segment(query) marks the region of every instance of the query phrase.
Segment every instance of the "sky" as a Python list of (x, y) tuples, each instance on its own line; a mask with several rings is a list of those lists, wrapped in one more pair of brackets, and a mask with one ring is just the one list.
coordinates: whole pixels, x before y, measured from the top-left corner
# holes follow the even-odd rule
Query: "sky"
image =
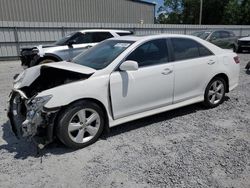
[(163, 5), (164, 0), (143, 0), (149, 2), (153, 2), (157, 3), (156, 10), (156, 14), (158, 9), (161, 5)]

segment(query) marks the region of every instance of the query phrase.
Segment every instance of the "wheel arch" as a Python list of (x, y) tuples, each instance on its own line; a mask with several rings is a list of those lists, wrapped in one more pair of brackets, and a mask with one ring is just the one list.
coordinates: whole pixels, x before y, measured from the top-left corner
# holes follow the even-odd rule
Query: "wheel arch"
[(218, 73), (220, 74), (216, 74), (209, 82), (209, 83), (214, 79), (219, 77), (220, 78), (224, 79), (226, 83), (226, 92), (229, 92), (229, 80), (228, 76), (224, 73)]
[(46, 59), (51, 59), (55, 61), (56, 62), (63, 61), (60, 57), (54, 54), (48, 53), (47, 53), (42, 57), (41, 57), (38, 59), (36, 60), (38, 61), (34, 62), (32, 66), (38, 65), (40, 62)]
[(73, 104), (81, 101), (85, 101), (92, 102), (98, 105), (102, 110), (104, 114), (104, 119), (105, 123), (104, 126), (104, 130), (107, 132), (109, 132), (109, 122), (108, 113), (106, 108), (104, 104), (100, 101), (94, 98), (80, 98), (82, 99), (78, 99), (74, 101), (73, 101), (70, 103), (62, 107), (61, 108), (58, 113), (59, 114), (67, 107)]

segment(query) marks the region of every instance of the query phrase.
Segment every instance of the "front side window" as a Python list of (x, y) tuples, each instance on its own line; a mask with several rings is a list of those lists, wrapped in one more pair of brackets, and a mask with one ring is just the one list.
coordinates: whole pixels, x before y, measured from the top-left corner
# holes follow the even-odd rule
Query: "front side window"
[(133, 43), (132, 41), (112, 40), (106, 40), (99, 44), (75, 57), (72, 61), (72, 62), (92, 68), (98, 70), (102, 69), (106, 67), (111, 63), (125, 50)]
[(54, 44), (59, 46), (63, 45), (67, 45), (67, 42), (73, 38), (71, 37), (74, 37), (77, 33), (78, 32), (73, 32), (75, 33), (72, 33), (68, 35), (67, 35), (64, 37), (60, 39), (56, 42)]
[(221, 38), (220, 32), (218, 31), (216, 31), (212, 33), (211, 38), (213, 40)]
[(168, 62), (168, 52), (167, 48), (166, 39), (155, 39), (157, 40), (150, 41), (143, 44), (133, 51), (126, 59), (127, 60), (132, 60), (138, 62), (139, 67), (147, 66), (152, 65), (160, 64)]
[(172, 38), (171, 40), (172, 42), (174, 53), (175, 60), (177, 61), (189, 59), (195, 58), (199, 57), (199, 50), (197, 44), (194, 40), (181, 38)]

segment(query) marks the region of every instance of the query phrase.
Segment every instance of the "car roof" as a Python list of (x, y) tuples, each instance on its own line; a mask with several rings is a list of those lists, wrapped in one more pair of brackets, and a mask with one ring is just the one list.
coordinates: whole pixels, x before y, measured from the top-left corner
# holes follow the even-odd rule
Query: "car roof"
[(176, 34), (157, 34), (159, 35), (155, 35), (141, 36), (124, 36), (113, 38), (107, 39), (110, 40), (117, 40), (132, 41), (136, 42), (137, 41), (146, 40), (162, 38), (167, 38), (171, 37), (173, 38), (175, 37), (180, 38), (184, 38), (197, 39), (197, 37), (188, 35)]
[(114, 32), (119, 33), (117, 32), (122, 33), (131, 33), (131, 31), (123, 30), (119, 30), (105, 29), (90, 29), (86, 30), (81, 30), (80, 32), (84, 33), (87, 32)]

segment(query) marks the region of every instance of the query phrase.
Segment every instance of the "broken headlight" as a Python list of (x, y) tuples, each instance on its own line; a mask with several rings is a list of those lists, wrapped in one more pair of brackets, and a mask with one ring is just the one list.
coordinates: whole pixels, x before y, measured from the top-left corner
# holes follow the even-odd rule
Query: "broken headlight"
[(43, 107), (52, 97), (52, 95), (45, 95), (47, 96), (37, 97), (36, 97), (32, 99), (28, 102), (28, 108), (29, 110), (38, 111), (42, 108), (43, 108)]

